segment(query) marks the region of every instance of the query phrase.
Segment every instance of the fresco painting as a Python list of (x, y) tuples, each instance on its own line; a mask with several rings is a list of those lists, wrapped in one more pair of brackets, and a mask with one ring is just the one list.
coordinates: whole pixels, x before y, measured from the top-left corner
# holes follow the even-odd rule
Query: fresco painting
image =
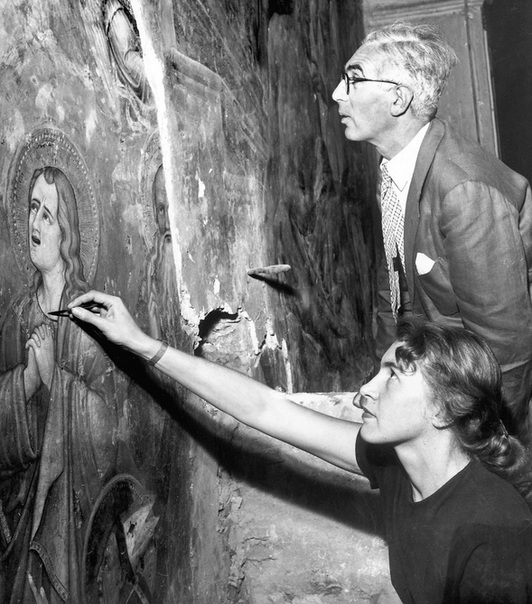
[[(101, 220), (110, 207), (101, 187), (102, 174), (90, 173), (91, 151), (80, 151), (56, 120), (47, 119), (20, 136), (14, 153), (2, 157), (7, 168), (6, 211), (9, 245), (19, 277), (10, 274), (11, 289), (0, 324), (0, 428), (5, 437), (0, 445), (0, 601), (34, 604), (160, 602), (163, 581), (157, 581), (158, 541), (168, 551), (170, 535), (155, 537), (170, 522), (164, 514), (170, 479), (168, 455), (175, 454), (175, 433), (160, 400), (172, 388), (154, 371), (150, 371), (100, 341), (97, 334), (86, 331), (65, 315), (55, 316), (49, 313), (65, 308), (72, 299), (96, 285), (111, 281), (108, 258), (102, 261), (101, 254), (109, 253), (109, 229)], [(147, 159), (132, 186), (143, 214), (144, 247), (135, 251), (140, 273), (137, 309), (140, 323), (146, 321), (151, 333), (176, 345), (179, 335), (179, 302), (176, 284), (161, 152), (150, 106), (151, 95), (145, 74), (138, 33), (129, 1), (88, 2), (83, 8), (93, 12), (92, 36), (99, 41), (97, 61), (108, 68), (103, 80), (115, 83), (108, 97), (125, 132), (131, 127), (139, 137), (138, 152)], [(105, 181), (109, 179), (113, 167), (106, 163)], [(127, 256), (127, 242), (118, 253)], [(113, 93), (123, 102), (114, 103)]]
[[(49, 312), (65, 307), (70, 300), (88, 289), (97, 266), (99, 227), (97, 210), (84, 161), (64, 134), (54, 129), (40, 129), (26, 139), (11, 162), (9, 190), (11, 238), (24, 284), (3, 320), (0, 336), (0, 390), (3, 402), (0, 418), (3, 435), (0, 457), (0, 525), (2, 552), (1, 600), (32, 602), (42, 588), (48, 602), (79, 601), (102, 601), (90, 595), (99, 584), (105, 601), (127, 601), (131, 591), (140, 590), (138, 567), (149, 568), (144, 559), (148, 554), (154, 559), (153, 535), (158, 518), (150, 514), (154, 500), (134, 476), (136, 469), (119, 429), (130, 379), (114, 366), (109, 354), (95, 338), (66, 317), (53, 317)], [(153, 587), (144, 582), (143, 600)]]

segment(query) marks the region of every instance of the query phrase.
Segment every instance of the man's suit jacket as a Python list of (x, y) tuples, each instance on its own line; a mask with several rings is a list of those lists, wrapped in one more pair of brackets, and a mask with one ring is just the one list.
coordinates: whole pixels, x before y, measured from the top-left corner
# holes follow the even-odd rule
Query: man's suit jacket
[[(406, 203), (404, 235), (406, 283), (409, 311), (448, 325), (462, 326), (485, 337), (502, 367), (505, 398), (512, 415), (511, 430), (525, 435), (529, 401), (532, 390), (532, 306), (529, 288), (532, 275), (532, 192), (527, 181), (477, 144), (457, 134), (444, 122), (434, 118), (421, 146)], [(379, 287), (379, 323), (390, 326), (389, 286)], [(381, 335), (377, 336), (382, 353), (383, 344), (393, 342), (393, 334)], [(380, 284), (388, 284), (387, 276), (381, 272)]]

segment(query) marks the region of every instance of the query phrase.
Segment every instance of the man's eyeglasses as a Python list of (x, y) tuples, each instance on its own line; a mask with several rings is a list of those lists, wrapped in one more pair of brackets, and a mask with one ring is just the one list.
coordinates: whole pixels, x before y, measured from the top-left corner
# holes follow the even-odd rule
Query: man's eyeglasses
[(362, 77), (354, 76), (350, 76), (347, 72), (343, 71), (341, 76), (344, 81), (346, 88), (346, 94), (349, 95), (350, 86), (353, 86), (358, 83), (363, 82), (374, 82), (387, 83), (392, 84), (396, 86), (402, 85), (393, 81), (388, 80), (376, 79), (370, 79)]

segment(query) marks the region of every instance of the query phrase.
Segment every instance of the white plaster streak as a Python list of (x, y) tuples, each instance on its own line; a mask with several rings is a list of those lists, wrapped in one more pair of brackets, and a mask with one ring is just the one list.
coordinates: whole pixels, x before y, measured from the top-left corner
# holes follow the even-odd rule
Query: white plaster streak
[(46, 117), (48, 114), (48, 108), (50, 104), (53, 104), (53, 88), (52, 84), (48, 82), (41, 86), (40, 86), (35, 99), (35, 106), (40, 112), (42, 117)]
[(96, 130), (97, 126), (97, 117), (95, 109), (92, 109), (87, 116), (85, 120), (85, 135), (88, 142), (90, 143), (93, 135)]
[(202, 200), (205, 196), (205, 193), (206, 187), (204, 183), (201, 179), (198, 172), (197, 171), (195, 177), (198, 183), (198, 199)]
[(283, 338), (281, 347), (283, 359), (284, 360), (286, 375), (287, 393), (293, 393), (293, 383), (291, 367), (286, 341)]
[(271, 319), (268, 319), (266, 327), (267, 331), (265, 341), (265, 346), (271, 349), (279, 349), (279, 343), (273, 327)]
[[(170, 127), (168, 116), (173, 109), (167, 106), (168, 99), (165, 93), (164, 80), (164, 67), (153, 45), (151, 31), (149, 27), (149, 15), (145, 13), (151, 9), (141, 0), (131, 0), (131, 4), (141, 40), (142, 51), (146, 75), (150, 85), (156, 106), (160, 141), (165, 173), (165, 183), (169, 201), (178, 198), (174, 186), (174, 182), (170, 175), (172, 162), (170, 160), (172, 152)], [(180, 240), (175, 205), (170, 201), (168, 209), (172, 238), (172, 242), (176, 272), (176, 282), (180, 292), (181, 313), (187, 324), (197, 326), (199, 322), (199, 318), (190, 303), (190, 296), (182, 275), (182, 259), (181, 250), (178, 244)]]
[[(10, 153), (14, 153), (20, 140), (23, 138), (26, 132), (24, 121), (22, 114), (18, 109), (14, 107), (13, 109), (11, 123), (11, 129), (5, 134), (9, 149)], [(4, 201), (6, 198), (4, 195)]]
[[(274, 350), (281, 349), (281, 352), (284, 364), (286, 376), (286, 383), (287, 393), (289, 394), (293, 393), (293, 380), (291, 366), (286, 341), (283, 339), (280, 346), (277, 336), (274, 331), (271, 319), (268, 319), (266, 326), (266, 335), (262, 347), (268, 348)], [(256, 334), (256, 330), (254, 322), (249, 319), (250, 331), (253, 343), (253, 345), (257, 355), (260, 354), (261, 347)], [(260, 356), (257, 357), (257, 363), (260, 359)], [(247, 314), (244, 315), (249, 318)]]
[(195, 343), (194, 348), (198, 341), (198, 328), (200, 321), (200, 317), (191, 304), (190, 295), (187, 289), (183, 287), (181, 290), (181, 297), (180, 301), (181, 305), (181, 314), (184, 320), (184, 329), (187, 334), (194, 337)]
[(255, 323), (251, 319), (246, 311), (241, 311), (241, 316), (247, 320), (250, 336), (252, 343), (254, 353), (257, 357), (260, 353), (260, 344), (257, 336), (256, 327)]

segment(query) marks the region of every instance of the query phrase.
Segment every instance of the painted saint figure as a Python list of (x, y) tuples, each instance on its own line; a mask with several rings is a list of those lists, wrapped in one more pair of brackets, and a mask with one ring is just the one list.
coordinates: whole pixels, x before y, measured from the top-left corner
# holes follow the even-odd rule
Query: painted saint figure
[[(166, 191), (164, 169), (161, 163), (154, 172), (151, 184), (146, 186), (156, 228), (151, 248), (147, 252), (145, 269), (136, 309), (138, 320), (152, 337), (163, 340), (174, 346), (184, 346), (180, 318), (180, 304), (172, 244), (168, 199)], [(154, 490), (158, 492), (162, 501), (166, 501), (168, 489), (171, 481), (172, 469), (162, 473), (160, 468), (169, 466), (172, 457), (171, 448), (175, 438), (176, 427), (168, 424), (169, 418), (162, 405), (163, 401), (178, 396), (176, 384), (151, 368), (140, 365), (135, 370), (135, 375), (128, 397), (128, 415), (134, 425), (139, 427), (131, 439), (132, 449), (137, 467), (148, 471), (148, 479), (152, 480), (157, 476), (158, 486), (153, 485)]]
[(137, 97), (144, 103), (150, 103), (150, 90), (145, 72), (141, 46), (134, 19), (131, 13), (129, 3), (123, 0), (107, 0), (104, 7), (104, 25), (111, 53), (115, 60), (119, 77), (124, 86), (134, 92)]
[(174, 344), (180, 329), (180, 321), (178, 288), (176, 280), (176, 271), (172, 247), (172, 240), (168, 210), (168, 200), (165, 186), (163, 165), (156, 170), (152, 187), (152, 201), (154, 216), (157, 227), (152, 248), (147, 259), (146, 277), (141, 292), (141, 298), (146, 300), (146, 309), (140, 308), (139, 312), (147, 316), (142, 318), (149, 326), (149, 333), (154, 337)]
[(28, 577), (45, 593), (48, 603), (83, 602), (81, 574), (84, 535), (93, 505), (104, 483), (117, 472), (119, 400), (116, 372), (110, 371), (112, 365), (97, 342), (76, 324), (65, 318), (53, 319), (48, 313), (63, 307), (76, 296), (88, 290), (81, 259), (81, 242), (75, 193), (66, 175), (56, 167), (45, 167), (35, 171), (29, 185), (28, 216), (28, 242), (30, 258), (35, 270), (32, 285), (15, 299), (4, 319), (0, 334), (0, 428), (0, 545), (1, 557), (0, 602), (35, 602)]

